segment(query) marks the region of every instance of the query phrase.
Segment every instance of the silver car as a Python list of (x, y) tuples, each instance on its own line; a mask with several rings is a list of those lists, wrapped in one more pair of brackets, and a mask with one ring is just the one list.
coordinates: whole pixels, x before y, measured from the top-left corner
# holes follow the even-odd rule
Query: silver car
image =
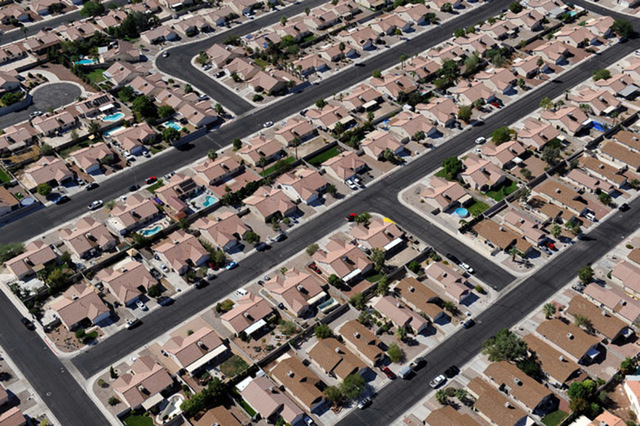
[(439, 387), (446, 382), (446, 378), (445, 376), (441, 374), (434, 378), (429, 384), (433, 389), (435, 389)]

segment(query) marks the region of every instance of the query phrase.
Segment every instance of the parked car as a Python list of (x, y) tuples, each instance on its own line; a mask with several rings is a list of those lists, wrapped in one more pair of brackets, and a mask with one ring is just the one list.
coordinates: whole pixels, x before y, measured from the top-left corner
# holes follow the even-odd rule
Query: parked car
[(170, 55), (168, 51), (164, 51), (162, 54), (163, 59), (164, 58), (168, 58)]
[(54, 202), (56, 205), (63, 204), (69, 201), (70, 201), (70, 197), (69, 197), (66, 195), (61, 195), (55, 200), (54, 201)]
[(174, 299), (165, 296), (161, 296), (156, 299), (158, 304), (161, 306), (168, 306), (173, 304), (174, 303)]
[(264, 251), (268, 249), (269, 247), (268, 243), (262, 242), (255, 246), (257, 251)]
[(547, 246), (543, 245), (541, 246), (540, 247), (541, 251), (548, 255), (552, 255), (553, 253)]
[(142, 321), (139, 319), (136, 319), (132, 320), (127, 320), (126, 323), (126, 329), (130, 330), (142, 324)]
[(235, 268), (238, 267), (238, 263), (233, 261), (231, 262), (225, 266), (225, 269), (230, 270)]
[(35, 111), (30, 114), (30, 118), (32, 119), (36, 117), (41, 116), (43, 114), (42, 111), (37, 110)]
[(273, 126), (274, 123), (272, 121), (268, 121), (263, 124), (263, 128), (268, 128), (272, 126)]
[(475, 144), (479, 144), (477, 145), (484, 144), (486, 142), (486, 138), (484, 137), (479, 137), (475, 140)]
[(78, 177), (77, 179), (76, 177), (76, 180), (77, 184), (81, 186), (85, 184), (84, 180), (83, 179)]
[(102, 207), (103, 204), (102, 200), (96, 200), (87, 206), (89, 210), (94, 210), (99, 208)]
[(263, 275), (263, 279), (266, 283), (267, 282), (271, 279), (270, 276), (266, 275), (264, 277)]
[(212, 68), (213, 67), (209, 64), (205, 64), (207, 65), (204, 65), (203, 70), (207, 71), (208, 70)]
[(414, 361), (410, 363), (410, 367), (414, 370), (416, 371), (419, 370), (425, 366), (426, 366), (427, 362), (421, 357), (419, 357), (414, 360)]
[(469, 274), (473, 274), (475, 271), (471, 266), (464, 262), (460, 262), (458, 265), (463, 269), (469, 273)]
[(207, 280), (203, 279), (202, 279), (198, 281), (197, 281), (194, 286), (197, 289), (201, 289), (205, 287), (209, 284)]
[(349, 222), (353, 222), (357, 216), (357, 214), (355, 213), (350, 213), (344, 218)]
[(555, 251), (557, 249), (554, 243), (550, 241), (546, 240), (548, 241), (545, 241), (544, 245), (548, 248)]
[(460, 371), (458, 367), (454, 366), (450, 366), (445, 372), (444, 374), (449, 378), (452, 378), (456, 376)]
[(143, 156), (146, 158), (151, 158), (151, 154), (150, 151), (146, 150), (143, 152)]
[(458, 264), (462, 262), (454, 255), (449, 253), (448, 253), (444, 256), (448, 259), (455, 264)]
[(371, 400), (369, 397), (365, 397), (365, 398), (360, 399), (358, 403), (357, 402), (357, 407), (362, 410), (366, 408), (371, 404)]
[(137, 190), (141, 187), (140, 186), (136, 184), (129, 186), (129, 191), (132, 192)]
[(349, 188), (353, 190), (357, 190), (359, 187), (353, 180), (349, 179), (348, 178), (345, 182)]
[(98, 184), (94, 182), (90, 182), (85, 188), (85, 190), (90, 191), (99, 187), (99, 184)]
[(445, 383), (447, 379), (443, 374), (436, 376), (429, 384), (431, 388), (435, 389), (439, 387)]
[(382, 372), (390, 379), (395, 379), (395, 375), (387, 366), (381, 365), (379, 367)]
[(588, 212), (585, 214), (585, 218), (586, 218), (592, 222), (596, 222), (596, 218), (594, 213), (592, 212)]
[(145, 181), (146, 184), (151, 184), (156, 182), (157, 181), (157, 177), (155, 176), (151, 176), (145, 179)]
[(475, 321), (471, 318), (469, 319), (463, 323), (463, 327), (464, 329), (468, 329), (474, 326), (475, 325)]
[(144, 311), (148, 310), (147, 306), (146, 305), (143, 301), (139, 300), (136, 301), (136, 306), (140, 309)]
[(22, 316), (21, 321), (23, 324), (27, 329), (32, 331), (36, 329), (36, 328), (32, 321)]
[(315, 262), (313, 262), (307, 266), (313, 271), (320, 275), (322, 274), (322, 272)]
[(241, 297), (242, 297), (248, 294), (248, 291), (242, 288), (236, 290), (236, 294)]
[(287, 239), (287, 237), (286, 233), (282, 232), (277, 235), (277, 236), (273, 238), (273, 241), (278, 242), (279, 242), (283, 241)]
[(623, 211), (628, 211), (630, 208), (628, 204), (626, 203), (624, 203), (619, 206), (619, 210), (625, 212)]
[(496, 101), (494, 101), (489, 104), (498, 109), (501, 108), (502, 105), (498, 102)]

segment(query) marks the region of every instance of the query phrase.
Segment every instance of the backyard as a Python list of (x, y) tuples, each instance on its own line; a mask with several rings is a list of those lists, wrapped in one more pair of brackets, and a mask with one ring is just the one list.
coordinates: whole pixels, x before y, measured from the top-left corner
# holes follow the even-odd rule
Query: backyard
[(555, 426), (559, 425), (562, 421), (564, 419), (569, 415), (566, 412), (559, 410), (556, 411), (548, 414), (542, 418), (542, 423), (546, 426)]
[(87, 78), (94, 84), (99, 83), (105, 80), (105, 78), (103, 74), (105, 70), (103, 69), (96, 69), (91, 71), (91, 72), (87, 74)]
[(341, 150), (337, 145), (315, 156), (308, 161), (310, 164), (317, 167), (318, 166), (329, 159), (336, 156), (340, 154)]
[(480, 215), (490, 207), (488, 205), (484, 203), (474, 199), (474, 202), (468, 206), (466, 208), (471, 215), (475, 217), (479, 216)]
[(157, 182), (152, 185), (150, 185), (147, 189), (150, 193), (155, 194), (155, 191), (164, 185), (163, 179), (159, 179)]
[(487, 192), (486, 195), (495, 200), (500, 201), (518, 189), (518, 185), (516, 181), (512, 181), (507, 179), (499, 188)]
[(276, 172), (280, 168), (284, 166), (282, 165), (289, 165), (295, 161), (295, 157), (288, 157), (286, 158), (278, 161), (272, 166), (267, 169), (266, 169), (259, 173), (263, 177), (269, 176), (270, 175)]
[(9, 182), (11, 179), (10, 177), (4, 170), (0, 169), (0, 182), (5, 183), (5, 182)]
[(239, 374), (246, 370), (248, 366), (244, 359), (237, 355), (233, 355), (233, 356), (225, 361), (220, 365), (220, 369), (223, 374), (227, 377), (234, 377)]

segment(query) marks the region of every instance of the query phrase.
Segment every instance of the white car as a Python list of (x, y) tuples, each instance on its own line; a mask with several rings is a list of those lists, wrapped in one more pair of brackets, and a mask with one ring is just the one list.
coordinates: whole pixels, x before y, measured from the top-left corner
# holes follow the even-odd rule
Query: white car
[(162, 264), (161, 267), (162, 271), (166, 273), (170, 272), (169, 271), (169, 269), (166, 265)]
[(473, 268), (469, 265), (464, 262), (460, 262), (459, 266), (465, 270), (470, 274), (472, 274), (475, 272)]
[(148, 310), (148, 309), (145, 303), (140, 300), (137, 300), (136, 302), (136, 306), (140, 309), (144, 311)]
[(484, 137), (479, 137), (475, 140), (475, 144), (479, 144), (478, 145), (482, 144), (486, 142), (486, 138)]
[(144, 151), (143, 156), (146, 158), (151, 158), (151, 154), (150, 151)]
[(636, 56), (640, 56), (640, 50), (636, 50), (635, 53)]
[(273, 126), (274, 123), (272, 121), (268, 121), (263, 124), (263, 128), (268, 128), (272, 126)]
[(168, 58), (169, 57), (169, 53), (170, 52), (166, 51), (162, 53), (162, 57), (164, 58)]
[(96, 200), (87, 206), (89, 210), (94, 210), (99, 208), (102, 207), (103, 203), (103, 201), (101, 200)]
[(349, 188), (351, 188), (353, 190), (357, 190), (359, 188), (357, 184), (353, 181), (349, 179), (350, 180), (346, 180), (345, 182)]
[(446, 382), (446, 378), (445, 376), (441, 374), (434, 378), (429, 384), (433, 389), (435, 389), (439, 387)]
[(356, 176), (352, 178), (353, 182), (362, 187), (363, 186), (364, 186), (360, 178)]
[(236, 294), (239, 296), (243, 297), (244, 296), (248, 294), (247, 290), (241, 288), (241, 289), (236, 290)]

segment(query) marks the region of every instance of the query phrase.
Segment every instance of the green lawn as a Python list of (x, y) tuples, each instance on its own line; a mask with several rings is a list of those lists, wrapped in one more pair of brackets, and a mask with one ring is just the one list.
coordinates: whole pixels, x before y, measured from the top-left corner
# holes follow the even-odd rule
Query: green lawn
[(263, 177), (268, 176), (273, 173), (277, 171), (278, 167), (278, 163), (282, 162), (283, 161), (287, 163), (285, 164), (290, 164), (294, 162), (296, 158), (292, 157), (289, 157), (283, 160), (280, 160), (270, 167), (261, 172), (260, 175)]
[(252, 408), (244, 399), (240, 399), (238, 402), (249, 415), (249, 416), (253, 418), (256, 414), (256, 413)]
[(105, 78), (102, 73), (106, 70), (98, 68), (100, 69), (95, 69), (88, 73), (87, 76), (91, 81), (93, 83), (99, 83), (105, 80)]
[(476, 217), (483, 213), (483, 212), (489, 208), (489, 206), (488, 205), (484, 203), (474, 199), (474, 203), (466, 207), (465, 207), (469, 212), (472, 216)]
[[(72, 145), (59, 151), (59, 155), (63, 158), (67, 158), (73, 152), (89, 146), (92, 144), (92, 141), (87, 140), (78, 144)], [(98, 141), (93, 141), (94, 143)]]
[(4, 170), (0, 169), (0, 182), (5, 183), (5, 182), (9, 182), (11, 179), (11, 178)]
[(152, 426), (154, 425), (153, 421), (150, 417), (144, 416), (129, 416), (124, 420), (124, 424), (128, 426)]
[(385, 274), (379, 273), (372, 275), (366, 277), (366, 280), (369, 282), (374, 283), (380, 281), (384, 275)]
[(159, 188), (165, 185), (162, 179), (159, 179), (157, 182), (147, 188), (147, 190), (153, 194), (155, 194), (155, 191)]
[(310, 159), (309, 163), (314, 166), (318, 166), (329, 159), (336, 156), (340, 154), (341, 150), (337, 145), (332, 148)]
[(506, 180), (497, 190), (492, 190), (487, 192), (486, 195), (495, 200), (500, 202), (504, 198), (518, 189), (517, 181)]
[(14, 197), (15, 195), (16, 199), (20, 200), (24, 198), (24, 195), (20, 192), (16, 192), (15, 194), (14, 192)]
[(271, 64), (268, 62), (262, 59), (256, 58), (258, 59), (254, 59), (254, 63), (264, 69), (270, 66)]
[(547, 415), (542, 418), (542, 423), (546, 426), (555, 426), (559, 425), (562, 421), (562, 420), (568, 416), (568, 412), (567, 414), (566, 412), (559, 410), (556, 411), (551, 413)]
[(248, 368), (248, 364), (244, 360), (244, 359), (237, 355), (235, 355), (225, 361), (220, 365), (220, 369), (225, 376), (230, 377), (234, 377), (239, 374), (240, 374)]

